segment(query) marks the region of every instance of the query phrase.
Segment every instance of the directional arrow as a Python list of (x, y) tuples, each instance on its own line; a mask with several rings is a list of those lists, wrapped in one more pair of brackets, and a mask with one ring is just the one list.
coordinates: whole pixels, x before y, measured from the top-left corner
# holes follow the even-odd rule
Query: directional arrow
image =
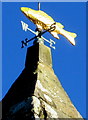
[[(29, 40), (22, 41), (22, 48), (23, 48), (25, 44), (27, 47), (27, 43), (32, 40), (38, 37), (38, 32), (35, 32), (29, 28), (28, 29), (28, 24), (24, 23), (26, 22), (21, 21), (23, 31), (24, 30), (25, 31), (29, 30), (31, 32), (36, 35), (35, 37)], [(42, 36), (41, 37), (42, 39), (49, 43), (51, 48), (55, 49), (55, 46), (52, 45), (55, 44), (55, 41), (51, 40), (53, 39), (48, 40)], [(55, 28), (51, 26), (51, 27), (48, 31), (51, 30), (54, 30)], [(48, 32), (46, 31), (45, 31), (41, 33), (41, 35), (45, 33), (46, 32)], [(24, 44), (24, 45), (23, 46), (23, 44)]]

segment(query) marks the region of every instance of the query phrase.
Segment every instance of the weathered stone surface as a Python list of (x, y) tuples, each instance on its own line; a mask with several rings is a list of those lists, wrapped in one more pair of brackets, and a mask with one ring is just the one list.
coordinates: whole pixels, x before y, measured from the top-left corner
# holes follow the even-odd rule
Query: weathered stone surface
[(59, 118), (57, 119), (64, 118), (76, 118), (74, 119), (82, 118), (82, 117), (78, 111), (76, 109), (70, 100), (68, 96), (61, 85), (60, 82), (54, 73), (53, 69), (52, 68), (52, 64), (51, 53), (50, 48), (46, 47), (45, 45), (37, 43), (36, 45), (29, 48), (28, 49), (25, 66), (25, 68), (22, 73), (12, 86), (7, 94), (3, 100), (3, 120), (16, 120), (20, 119), (29, 120), (37, 118), (46, 120), (47, 119), (54, 119)]

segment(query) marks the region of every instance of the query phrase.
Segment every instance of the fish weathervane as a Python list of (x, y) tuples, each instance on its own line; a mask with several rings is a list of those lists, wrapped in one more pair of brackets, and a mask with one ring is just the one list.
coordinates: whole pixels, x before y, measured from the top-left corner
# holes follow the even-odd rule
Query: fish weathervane
[[(60, 39), (58, 35), (59, 34), (63, 35), (72, 45), (75, 45), (75, 39), (77, 35), (76, 33), (69, 32), (65, 30), (64, 31), (64, 26), (60, 23), (59, 22), (55, 22), (54, 19), (43, 11), (39, 10), (41, 9), (37, 10), (34, 10), (30, 8), (26, 7), (22, 7), (20, 8), (21, 10), (29, 20), (33, 22), (36, 26), (38, 30), (39, 31), (43, 31), (44, 29), (47, 33), (47, 30), (54, 38), (59, 39)], [(25, 31), (28, 30), (35, 34), (37, 33), (33, 31), (29, 28), (28, 29), (28, 25), (22, 21), (21, 20), (22, 26)], [(50, 41), (49, 41), (43, 37), (41, 36), (43, 39), (50, 43), (50, 46), (55, 49), (55, 47), (51, 45), (54, 44), (56, 43), (54, 41), (50, 39)], [(42, 34), (44, 34), (43, 32)], [(38, 38), (38, 35), (37, 36)], [(27, 43), (27, 40), (26, 41)]]

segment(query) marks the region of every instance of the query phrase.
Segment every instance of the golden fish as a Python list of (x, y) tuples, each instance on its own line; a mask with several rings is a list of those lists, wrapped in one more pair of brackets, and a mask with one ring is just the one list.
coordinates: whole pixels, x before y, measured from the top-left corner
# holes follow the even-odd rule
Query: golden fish
[(27, 18), (33, 22), (35, 25), (36, 23), (37, 28), (41, 30), (46, 30), (50, 29), (50, 26), (55, 23), (55, 29), (53, 31), (49, 31), (55, 38), (59, 39), (59, 38), (58, 34), (60, 34), (67, 38), (72, 45), (75, 45), (75, 39), (74, 39), (77, 35), (74, 33), (69, 32), (63, 29), (64, 27), (61, 23), (55, 22), (53, 18), (44, 12), (40, 10), (34, 10), (30, 8), (25, 7), (21, 7), (21, 11), (25, 14)]

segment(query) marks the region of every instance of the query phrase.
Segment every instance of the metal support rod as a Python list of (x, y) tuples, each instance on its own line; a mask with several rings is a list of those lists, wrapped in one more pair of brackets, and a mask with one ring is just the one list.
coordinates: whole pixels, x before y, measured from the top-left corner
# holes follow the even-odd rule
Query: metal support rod
[(40, 2), (38, 2), (38, 10), (40, 10)]

